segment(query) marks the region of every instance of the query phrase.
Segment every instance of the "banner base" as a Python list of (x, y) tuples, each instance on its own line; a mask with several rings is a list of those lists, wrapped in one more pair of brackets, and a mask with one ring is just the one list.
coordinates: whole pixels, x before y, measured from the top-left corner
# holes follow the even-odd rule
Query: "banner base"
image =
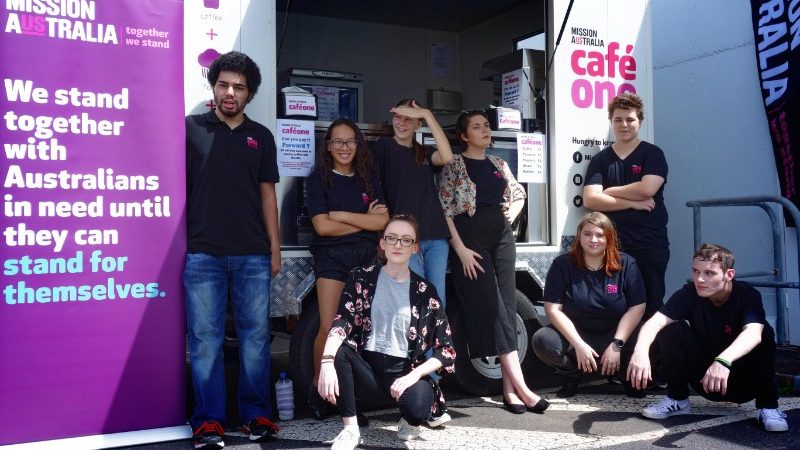
[(89, 450), (110, 448), (186, 439), (192, 436), (191, 426), (187, 425), (109, 434), (78, 437), (0, 446), (1, 450), (28, 450), (32, 449), (41, 450)]

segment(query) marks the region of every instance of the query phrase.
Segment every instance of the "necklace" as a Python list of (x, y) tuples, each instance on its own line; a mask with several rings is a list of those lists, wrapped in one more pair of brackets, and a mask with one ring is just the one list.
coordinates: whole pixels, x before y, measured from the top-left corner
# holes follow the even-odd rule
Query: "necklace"
[(591, 271), (595, 272), (599, 270), (605, 266), (602, 264), (596, 267), (594, 267), (586, 263), (586, 267)]
[(336, 170), (337, 169), (332, 169), (333, 172), (337, 174), (342, 176), (351, 177), (354, 175), (354, 171), (348, 174), (342, 173)]

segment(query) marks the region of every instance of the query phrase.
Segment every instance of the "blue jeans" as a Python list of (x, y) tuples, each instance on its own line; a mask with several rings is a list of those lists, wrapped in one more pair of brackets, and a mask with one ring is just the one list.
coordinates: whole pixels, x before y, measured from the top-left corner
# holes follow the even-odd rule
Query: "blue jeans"
[(409, 263), (410, 269), (419, 275), (431, 282), (436, 289), (441, 301), (442, 307), (446, 306), (445, 280), (448, 260), (449, 245), (446, 239), (437, 239), (435, 240), (425, 240), (420, 242), (420, 250), (411, 256)]
[(191, 420), (192, 427), (196, 428), (208, 419), (226, 422), (226, 389), (222, 350), (225, 324), (227, 300), (230, 294), (239, 343), (240, 369), (238, 394), (239, 416), (244, 424), (258, 416), (270, 417), (270, 379), (269, 301), (271, 264), (269, 255), (229, 256), (214, 256), (206, 254), (195, 253), (186, 255), (183, 277), (190, 358), (195, 405)]

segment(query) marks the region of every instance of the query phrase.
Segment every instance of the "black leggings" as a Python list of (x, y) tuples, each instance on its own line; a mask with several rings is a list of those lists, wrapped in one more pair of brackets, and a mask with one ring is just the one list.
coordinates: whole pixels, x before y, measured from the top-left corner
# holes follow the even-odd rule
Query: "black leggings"
[[(538, 358), (547, 365), (555, 369), (556, 373), (569, 378), (579, 377), (581, 373), (577, 363), (575, 349), (563, 335), (551, 325), (538, 329), (532, 339), (533, 349)], [(638, 335), (638, 326), (625, 343), (620, 355), (620, 366), (615, 376), (625, 387), (626, 391), (634, 390), (630, 382), (626, 380), (626, 373)], [(577, 328), (580, 337), (601, 357), (615, 336), (616, 328), (603, 335), (596, 335), (587, 333)], [(597, 374), (601, 371), (600, 358), (596, 358), (598, 369)]]
[(678, 400), (688, 399), (690, 384), (699, 395), (713, 401), (728, 401), (736, 403), (745, 403), (755, 398), (756, 408), (778, 408), (778, 394), (775, 379), (775, 350), (774, 335), (771, 327), (765, 326), (762, 336), (762, 342), (746, 355), (733, 363), (728, 380), (727, 392), (724, 396), (717, 392), (709, 393), (705, 392), (700, 381), (717, 355), (706, 353), (695, 334), (685, 322), (681, 321), (669, 325), (659, 332), (657, 342), (662, 352), (663, 368), (668, 386), (667, 392), (669, 397)]
[[(352, 417), (356, 415), (356, 398), (363, 404), (384, 404), (395, 402), (390, 393), (391, 386), (394, 381), (410, 372), (410, 363), (407, 359), (366, 351), (360, 354), (347, 345), (342, 345), (335, 356), (335, 366), (338, 378), (339, 392), (337, 403), (342, 417)], [(397, 402), (402, 416), (411, 426), (422, 425), (429, 417), (434, 398), (434, 387), (425, 377), (406, 389)]]

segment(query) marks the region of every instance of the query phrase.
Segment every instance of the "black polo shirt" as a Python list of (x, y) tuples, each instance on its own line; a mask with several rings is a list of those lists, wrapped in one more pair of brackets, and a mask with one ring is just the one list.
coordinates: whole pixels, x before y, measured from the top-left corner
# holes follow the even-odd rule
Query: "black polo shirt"
[[(321, 214), (327, 214), (331, 211), (341, 211), (362, 214), (367, 214), (371, 201), (378, 200), (378, 204), (385, 204), (385, 200), (377, 174), (373, 172), (370, 177), (372, 196), (361, 186), (356, 176), (346, 176), (335, 173), (331, 174), (330, 185), (326, 184), (323, 169), (315, 167), (306, 179), (306, 185), (307, 203), (309, 214), (312, 218)], [(338, 245), (359, 244), (365, 241), (377, 243), (379, 238), (379, 233), (375, 231), (363, 230), (339, 236), (319, 236), (315, 231), (314, 237), (311, 247)]]
[(609, 276), (603, 270), (593, 271), (577, 267), (569, 258), (568, 254), (561, 255), (554, 260), (547, 274), (543, 299), (544, 301), (563, 305), (563, 311), (570, 319), (578, 330), (598, 335), (606, 334), (616, 329), (622, 317), (630, 307), (645, 303), (646, 298), (643, 280), (635, 260), (629, 255), (620, 253), (621, 270)]
[(621, 244), (623, 250), (636, 250), (658, 248), (668, 248), (667, 224), (668, 215), (663, 196), (664, 188), (667, 181), (668, 167), (663, 151), (658, 147), (646, 141), (641, 141), (634, 151), (623, 160), (618, 157), (610, 145), (592, 158), (586, 173), (585, 185), (602, 185), (603, 189), (610, 187), (623, 186), (640, 181), (646, 175), (656, 175), (664, 178), (664, 182), (654, 196), (655, 208), (650, 212), (630, 208), (617, 211), (606, 212), (616, 226)]
[(742, 331), (745, 325), (752, 323), (764, 324), (766, 329), (770, 327), (766, 319), (760, 292), (747, 283), (734, 280), (731, 293), (725, 303), (720, 306), (716, 306), (707, 298), (699, 297), (693, 283), (688, 283), (673, 294), (669, 300), (659, 311), (672, 320), (686, 320), (697, 337), (700, 344), (708, 355), (717, 355), (730, 346)]
[(186, 116), (187, 221), (189, 253), (204, 253), (221, 256), (226, 255), (270, 254), (270, 246), (263, 219), (260, 189), (260, 182), (278, 183), (279, 179), (276, 158), (276, 148), (273, 135), (266, 127), (245, 117), (245, 121), (233, 130), (211, 111), (205, 114)]

